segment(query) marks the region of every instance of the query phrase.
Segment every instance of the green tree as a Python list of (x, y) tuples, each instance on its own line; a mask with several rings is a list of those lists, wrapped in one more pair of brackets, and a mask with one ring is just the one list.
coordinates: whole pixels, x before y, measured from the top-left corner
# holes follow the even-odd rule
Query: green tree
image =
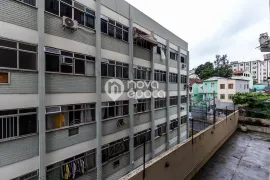
[(215, 76), (221, 77), (228, 78), (232, 76), (232, 69), (229, 63), (228, 57), (226, 53), (225, 55), (219, 56), (221, 55), (216, 55), (216, 60), (214, 62), (215, 66), (214, 75)]
[(213, 76), (214, 71), (214, 67), (213, 63), (209, 62), (204, 63), (206, 64), (202, 64), (196, 68), (195, 73), (195, 74), (199, 76), (200, 79), (204, 80), (209, 78)]

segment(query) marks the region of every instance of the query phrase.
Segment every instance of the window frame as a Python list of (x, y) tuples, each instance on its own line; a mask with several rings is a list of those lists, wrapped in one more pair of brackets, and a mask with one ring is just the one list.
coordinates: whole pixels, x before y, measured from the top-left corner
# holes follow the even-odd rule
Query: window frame
[[(102, 27), (102, 22), (105, 22), (107, 26), (107, 32), (105, 32), (101, 31), (102, 34), (105, 34), (111, 37), (113, 37), (119, 40), (121, 40), (128, 43), (129, 41), (129, 36), (128, 36), (127, 36), (127, 40), (125, 40), (124, 35), (125, 37), (124, 33), (127, 33), (127, 35), (129, 34), (129, 29), (130, 31), (129, 27), (119, 22), (107, 17), (108, 16), (102, 15), (101, 20), (101, 25)], [(113, 26), (114, 28), (113, 36), (109, 35), (109, 25)], [(121, 29), (122, 35), (121, 39), (117, 38), (117, 28), (120, 29)], [(110, 23), (110, 21), (114, 21), (114, 23)], [(121, 26), (123, 27), (120, 27)]]
[(171, 73), (170, 71), (169, 76), (169, 82), (174, 83), (178, 83), (178, 74), (174, 73)]
[[(16, 47), (12, 47), (4, 46), (0, 45), (0, 49), (7, 50), (15, 51), (16, 53), (16, 67), (10, 67), (0, 66), (0, 69), (11, 69), (27, 71), (38, 71), (38, 60), (37, 55), (38, 57), (38, 51), (37, 53), (38, 46), (35, 44), (33, 44), (25, 42), (17, 41), (5, 38), (1, 38), (0, 36), (0, 42), (1, 40), (9, 42), (17, 44), (16, 45)], [(20, 68), (20, 52), (28, 53), (31, 54), (35, 54), (36, 59), (35, 60), (35, 69), (30, 69)], [(34, 51), (22, 49), (20, 47), (21, 44), (31, 46), (36, 48), (36, 50)]]
[[(104, 121), (113, 119), (126, 116), (129, 114), (129, 102), (126, 100), (122, 100), (124, 101), (114, 101), (106, 102), (102, 102), (101, 108), (102, 116), (101, 121)], [(113, 113), (114, 115), (110, 117), (110, 112), (113, 108), (114, 113)], [(124, 111), (125, 107), (127, 111), (125, 115)], [(122, 112), (119, 115), (119, 110)], [(104, 114), (107, 113), (107, 115)], [(119, 109), (117, 108), (121, 108)]]
[[(44, 54), (45, 52), (45, 72), (48, 73), (65, 74), (69, 75), (82, 76), (95, 76), (95, 57), (94, 57), (90, 55), (82, 54), (59, 49), (50, 47), (45, 47)], [(46, 55), (54, 56), (58, 56), (58, 64), (59, 62), (58, 72), (54, 71), (47, 70), (47, 62)], [(61, 65), (67, 65), (67, 63), (63, 63), (62, 61), (63, 59), (61, 58), (68, 58), (72, 59), (72, 63), (70, 63), (70, 66), (72, 66), (72, 72), (70, 73), (61, 72)], [(76, 61), (84, 61), (84, 74), (80, 73), (76, 73)], [(94, 68), (94, 72), (89, 75), (87, 73), (87, 63), (92, 63), (92, 64)], [(80, 57), (76, 57), (76, 55), (83, 56), (84, 56), (84, 58)], [(69, 53), (71, 56), (66, 55), (65, 53)]]
[(178, 96), (170, 96), (170, 106), (174, 106), (178, 105)]
[[(133, 66), (133, 74), (134, 80), (141, 80), (150, 81), (151, 79), (151, 69), (146, 67), (138, 66)], [(145, 74), (145, 78), (143, 78), (143, 74)], [(141, 74), (140, 75), (140, 76), (137, 75)]]
[[(121, 79), (129, 79), (129, 64), (120, 62), (118, 61), (109, 60), (103, 59), (105, 60), (101, 62), (101, 77), (109, 77), (109, 78), (111, 77)], [(114, 76), (110, 76), (109, 73), (109, 66), (114, 66)], [(122, 69), (122, 77), (118, 77), (117, 74), (117, 67), (121, 67)], [(102, 75), (103, 70), (103, 66), (106, 65), (106, 74), (108, 75)], [(127, 73), (127, 77), (124, 77), (125, 73), (124, 74), (124, 69), (126, 69)]]
[(162, 82), (166, 82), (167, 80), (166, 75), (167, 77), (166, 71), (158, 70), (155, 69), (154, 72), (154, 80), (157, 81)]
[[(45, 109), (45, 114), (46, 132), (48, 132), (58, 130), (65, 128), (70, 128), (78, 126), (85, 124), (91, 123), (95, 123), (96, 122), (95, 115), (95, 111), (96, 107), (95, 103), (82, 103), (80, 104), (74, 104), (62, 105), (56, 106), (58, 105), (50, 106), (46, 106)], [(64, 113), (68, 113), (68, 118), (64, 117), (64, 124), (60, 127), (53, 127), (53, 121), (49, 123), (50, 119), (47, 117), (52, 115), (56, 116), (59, 115), (59, 116), (63, 115), (63, 116), (67, 115)], [(80, 112), (82, 116), (79, 123), (73, 122), (75, 123), (70, 124), (70, 122), (76, 121), (76, 112)], [(47, 111), (48, 108), (53, 108), (54, 107), (60, 107), (60, 111), (48, 112)], [(90, 119), (89, 121), (89, 117), (86, 116), (89, 115), (89, 111), (91, 115)], [(79, 108), (75, 107), (77, 106), (82, 106)], [(70, 117), (70, 112), (72, 115), (72, 117)], [(49, 124), (51, 127), (50, 129), (48, 126)], [(69, 109), (69, 107), (72, 107), (72, 109)]]
[[(8, 113), (5, 115), (0, 115), (0, 129), (4, 130), (4, 126), (6, 126), (6, 130), (2, 132), (0, 139), (0, 142), (5, 141), (7, 141), (24, 137), (33, 135), (38, 133), (38, 115), (37, 108), (35, 107), (27, 107), (29, 108), (15, 109), (1, 110), (0, 112), (5, 111), (16, 111), (16, 113)], [(36, 131), (34, 132), (33, 132), (21, 135), (20, 122), (20, 117), (24, 116), (28, 116), (31, 115), (36, 115), (35, 122), (36, 126), (34, 130)], [(24, 110), (28, 110), (30, 112), (20, 112)], [(6, 135), (3, 134), (6, 133)], [(32, 111), (35, 110), (34, 112)], [(4, 122), (5, 119), (5, 124)], [(8, 127), (11, 126), (13, 127)], [(12, 120), (12, 124), (11, 122)], [(15, 125), (16, 123), (16, 127)], [(12, 134), (11, 132), (12, 130)]]
[[(92, 9), (76, 1), (72, 0), (71, 0), (71, 4), (68, 3), (62, 0), (55, 0), (53, 1), (58, 1), (58, 14), (51, 12), (46, 9), (46, 4), (45, 7), (45, 12), (55, 15), (62, 18), (61, 13), (61, 5), (63, 4), (67, 6), (71, 7), (71, 16), (73, 16), (68, 18), (70, 18), (77, 21), (79, 25), (83, 26), (83, 27), (91, 29), (95, 29), (95, 20), (96, 16), (95, 15), (95, 11)], [(75, 9), (79, 11), (84, 13), (84, 24), (79, 23), (75, 18)], [(91, 27), (86, 25), (87, 23), (87, 14), (88, 16), (90, 15), (93, 19), (93, 26)], [(83, 10), (75, 6), (75, 4), (77, 4), (82, 7), (85, 9)]]
[[(136, 103), (134, 105), (134, 114), (136, 114), (148, 112), (151, 110), (151, 99), (149, 98), (147, 99), (138, 99)], [(137, 110), (140, 109), (137, 107), (141, 106), (141, 111)]]
[(155, 110), (167, 108), (166, 103), (166, 98), (155, 98), (155, 104), (154, 108)]

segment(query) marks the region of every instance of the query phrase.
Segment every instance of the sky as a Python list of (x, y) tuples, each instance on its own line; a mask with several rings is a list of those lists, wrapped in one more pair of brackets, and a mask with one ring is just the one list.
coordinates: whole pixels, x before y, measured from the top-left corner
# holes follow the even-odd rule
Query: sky
[(185, 0), (125, 0), (166, 28), (188, 43), (190, 54), (190, 69), (197, 67), (199, 65), (208, 61), (213, 62), (215, 59), (215, 55), (220, 54), (220, 55), (227, 54), (230, 61), (240, 61), (263, 60), (263, 54), (257, 49), (255, 48), (259, 46), (258, 39), (260, 34), (268, 31), (270, 26), (269, 15), (269, 4), (268, 0)]

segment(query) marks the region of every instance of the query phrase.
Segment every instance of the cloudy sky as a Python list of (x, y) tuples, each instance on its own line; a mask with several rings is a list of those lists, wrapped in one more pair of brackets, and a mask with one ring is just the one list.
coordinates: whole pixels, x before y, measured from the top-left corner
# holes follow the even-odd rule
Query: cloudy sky
[(270, 24), (269, 21), (269, 9), (268, 0), (186, 0), (125, 0), (165, 27), (181, 38), (188, 42), (190, 53), (190, 64), (191, 68), (195, 67), (207, 61), (214, 61), (216, 54), (227, 54), (230, 61), (246, 61), (258, 59), (263, 59), (263, 54), (255, 47), (259, 46), (258, 41), (259, 34), (269, 31)]

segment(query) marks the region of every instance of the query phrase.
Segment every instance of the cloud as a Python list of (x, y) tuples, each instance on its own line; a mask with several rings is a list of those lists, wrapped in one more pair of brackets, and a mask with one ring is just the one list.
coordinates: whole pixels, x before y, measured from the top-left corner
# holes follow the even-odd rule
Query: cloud
[(256, 47), (258, 46), (258, 40), (259, 34), (268, 31), (269, 17), (268, 1), (262, 0), (206, 0), (202, 1), (196, 0), (166, 0), (165, 4), (163, 0), (126, 0), (159, 23), (175, 34), (189, 43), (190, 57), (190, 67), (193, 68), (207, 61), (213, 61), (216, 54), (228, 54), (231, 61), (242, 60), (247, 60), (262, 59), (262, 55)]

